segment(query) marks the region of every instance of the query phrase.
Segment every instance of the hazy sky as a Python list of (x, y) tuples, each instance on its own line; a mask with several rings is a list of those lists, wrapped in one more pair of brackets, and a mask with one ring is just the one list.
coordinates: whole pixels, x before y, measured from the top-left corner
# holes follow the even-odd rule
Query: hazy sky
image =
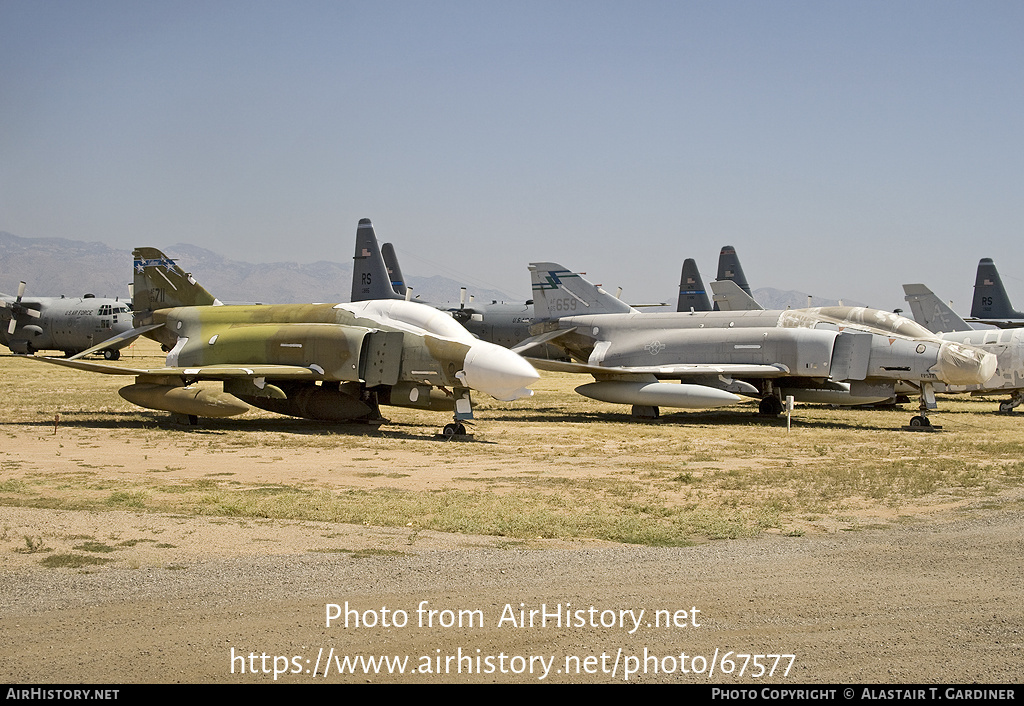
[(714, 278), (719, 247), (735, 245), (751, 283), (857, 300), (884, 308), (903, 305), (901, 283), (921, 280), (967, 314), (978, 258), (994, 257), (1017, 307), (1024, 306), (1024, 3), (919, 1), (495, 2), (183, 2), (0, 0), (0, 229), (25, 237), (67, 237), (125, 247), (191, 242), (244, 261), (350, 259), (358, 218), (370, 217), (381, 240), (396, 243), (406, 275), (442, 274), (528, 296), (527, 261), (554, 260), (612, 288), (622, 286), (628, 301), (674, 300), (682, 259), (695, 256), (707, 281)]

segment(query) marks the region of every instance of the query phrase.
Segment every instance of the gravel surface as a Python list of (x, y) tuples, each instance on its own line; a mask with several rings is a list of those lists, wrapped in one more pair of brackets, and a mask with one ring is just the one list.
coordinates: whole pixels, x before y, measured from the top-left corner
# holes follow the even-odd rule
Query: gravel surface
[[(289, 682), (620, 682), (628, 677), (631, 682), (799, 683), (804, 682), (1019, 682), (1024, 648), (1021, 569), (1024, 546), (1019, 497), (999, 509), (967, 508), (911, 526), (803, 537), (768, 536), (667, 549), (580, 542), (534, 542), (523, 548), (495, 538), (308, 522), (248, 521), (112, 512), (99, 513), (0, 507), (6, 543), (13, 548), (22, 535), (128, 537), (160, 537), (120, 546), (109, 564), (76, 569), (43, 567), (40, 561), (65, 549), (32, 553), (4, 552), (0, 573), (0, 679), (7, 682), (272, 682)], [(408, 656), (405, 673), (335, 673), (336, 661), (355, 654)], [(784, 654), (773, 674), (755, 678), (752, 659), (742, 677), (736, 674), (744, 654)], [(326, 625), (328, 603), (357, 611)], [(528, 615), (543, 608), (556, 619)], [(656, 626), (656, 616), (675, 624)], [(329, 655), (332, 671), (322, 676)]]

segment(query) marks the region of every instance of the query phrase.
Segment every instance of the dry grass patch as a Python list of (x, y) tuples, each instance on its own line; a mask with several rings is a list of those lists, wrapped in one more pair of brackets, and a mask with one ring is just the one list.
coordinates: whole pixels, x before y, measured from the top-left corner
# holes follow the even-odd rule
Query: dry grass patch
[(57, 554), (52, 554), (39, 562), (46, 568), (71, 568), (73, 569), (106, 564), (113, 560), (96, 556), (67, 553), (61, 553)]
[[(196, 430), (169, 427), (166, 414), (137, 410), (115, 393), (126, 381), (0, 356), (0, 390), (12, 404), (0, 429), (10, 441), (0, 453), (0, 504), (99, 510), (128, 509), (193, 515), (318, 520), (503, 536), (516, 540), (589, 537), (614, 541), (672, 545), (772, 531), (791, 535), (860, 527), (938, 508), (1001, 505), (1024, 481), (1022, 415), (997, 415), (995, 400), (945, 397), (931, 419), (946, 428), (936, 435), (900, 431), (914, 410), (850, 410), (805, 406), (795, 412), (792, 432), (786, 433), (785, 420), (760, 418), (753, 403), (711, 411), (671, 411), (656, 422), (634, 422), (627, 408), (579, 398), (572, 391), (581, 377), (544, 374), (533, 399), (508, 403), (479, 399), (474, 443), (444, 443), (434, 439), (446, 415), (385, 407), (391, 422), (378, 430), (356, 425), (330, 425), (255, 412), (234, 419), (206, 421)], [(53, 414), (61, 420), (54, 435)]]

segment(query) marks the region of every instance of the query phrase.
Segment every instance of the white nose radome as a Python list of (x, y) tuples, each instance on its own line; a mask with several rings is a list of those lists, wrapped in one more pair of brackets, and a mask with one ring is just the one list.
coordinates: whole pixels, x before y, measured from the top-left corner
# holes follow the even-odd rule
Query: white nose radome
[(468, 387), (488, 394), (500, 400), (509, 401), (524, 397), (530, 396), (534, 393), (527, 387), (539, 379), (539, 374), (525, 359), (509, 350), (494, 344), (479, 341), (472, 344), (465, 358), (464, 369), (458, 376)]

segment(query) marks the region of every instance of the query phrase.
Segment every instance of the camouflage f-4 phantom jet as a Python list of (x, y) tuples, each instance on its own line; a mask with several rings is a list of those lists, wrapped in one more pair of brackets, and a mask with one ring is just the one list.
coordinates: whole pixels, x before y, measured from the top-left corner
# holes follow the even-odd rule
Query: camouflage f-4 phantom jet
[[(445, 436), (465, 434), (464, 420), (472, 418), (471, 389), (508, 401), (533, 394), (527, 387), (540, 377), (530, 364), (512, 351), (476, 339), (445, 313), (406, 301), (373, 301), (337, 304), (223, 305), (172, 260), (155, 248), (134, 249), (134, 293), (135, 329), (122, 337), (145, 335), (157, 341), (168, 351), (165, 368), (141, 369), (86, 362), (77, 355), (69, 359), (40, 358), (53, 363), (100, 373), (135, 376), (136, 381), (118, 391), (126, 400), (145, 408), (169, 411), (193, 424), (198, 416), (223, 417), (244, 413), (250, 405), (276, 413), (317, 420), (382, 423), (379, 404), (454, 412), (454, 421), (444, 427)], [(223, 382), (223, 391), (196, 386), (201, 381)]]

